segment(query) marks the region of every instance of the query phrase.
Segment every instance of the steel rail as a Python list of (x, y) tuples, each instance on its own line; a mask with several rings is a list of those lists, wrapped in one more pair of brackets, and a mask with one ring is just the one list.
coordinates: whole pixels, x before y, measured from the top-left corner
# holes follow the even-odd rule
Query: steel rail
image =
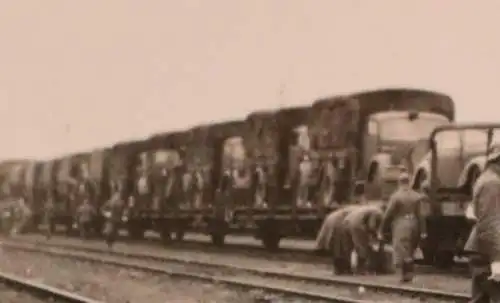
[[(331, 277), (322, 277), (287, 273), (287, 272), (265, 270), (254, 268), (243, 267), (232, 264), (210, 263), (184, 259), (176, 257), (156, 256), (145, 253), (140, 254), (136, 253), (129, 253), (121, 251), (112, 251), (75, 245), (54, 244), (46, 243), (31, 244), (31, 249), (43, 251), (42, 247), (76, 251), (111, 256), (117, 256), (130, 259), (141, 260), (147, 260), (165, 263), (187, 264), (202, 267), (221, 270), (229, 270), (242, 273), (244, 272), (264, 277), (322, 285), (345, 288), (355, 292), (362, 288), (367, 292), (380, 293), (396, 296), (402, 296), (406, 298), (415, 298), (439, 300), (454, 302), (467, 302), (471, 299), (468, 295), (460, 293), (453, 293), (430, 289), (398, 286), (368, 282), (354, 281), (356, 280)], [(319, 296), (316, 297), (309, 295), (308, 298), (320, 299), (327, 300), (331, 302), (360, 302), (358, 301), (346, 301), (345, 298), (335, 300), (323, 298)], [(265, 288), (263, 287), (254, 287), (255, 288)], [(15, 246), (16, 244), (7, 244)], [(227, 284), (231, 284), (229, 280)]]
[(0, 283), (5, 285), (10, 288), (22, 291), (25, 291), (32, 295), (41, 299), (46, 300), (51, 299), (57, 302), (58, 301), (70, 303), (102, 303), (96, 300), (81, 296), (77, 294), (53, 287), (40, 283), (16, 276), (11, 274), (0, 272)]
[[(238, 243), (229, 243), (222, 248), (214, 246), (209, 242), (196, 239), (185, 239), (181, 241), (176, 241), (172, 240), (166, 247), (171, 250), (183, 250), (188, 249), (193, 250), (201, 248), (211, 252), (223, 254), (230, 254), (241, 253), (249, 256), (261, 258), (276, 258), (280, 260), (285, 259), (303, 263), (316, 264), (323, 264), (327, 265), (331, 264), (331, 260), (322, 256), (317, 255), (313, 251), (300, 248), (296, 248), (284, 247), (272, 252), (265, 249), (264, 247), (255, 245)], [(468, 265), (461, 263), (455, 263), (453, 267), (448, 269), (440, 269), (429, 265), (421, 264), (420, 260), (416, 260), (416, 266), (420, 271), (439, 274), (451, 274), (467, 277), (470, 275)], [(123, 239), (122, 243), (131, 244), (148, 244), (160, 247), (165, 247), (165, 243), (159, 238), (150, 236), (138, 241), (138, 240), (131, 241), (126, 239), (126, 236), (120, 234), (120, 238)]]

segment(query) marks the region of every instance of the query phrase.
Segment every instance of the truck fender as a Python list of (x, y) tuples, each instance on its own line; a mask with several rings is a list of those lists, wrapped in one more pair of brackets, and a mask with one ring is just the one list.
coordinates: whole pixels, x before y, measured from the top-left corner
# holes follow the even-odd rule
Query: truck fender
[(473, 179), (477, 178), (479, 173), (483, 171), (486, 165), (486, 156), (482, 155), (471, 159), (466, 165), (463, 170), (459, 177), (458, 182), (458, 187), (467, 186), (472, 187), (475, 182)]

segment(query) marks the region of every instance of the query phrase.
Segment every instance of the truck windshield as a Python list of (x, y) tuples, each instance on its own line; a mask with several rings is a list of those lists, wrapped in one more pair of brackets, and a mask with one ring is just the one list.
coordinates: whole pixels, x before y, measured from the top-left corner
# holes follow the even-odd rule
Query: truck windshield
[[(454, 151), (458, 149), (464, 152), (481, 153), (487, 150), (488, 139), (487, 130), (473, 129), (454, 129), (450, 130), (442, 131), (436, 134), (435, 141), (438, 152), (445, 153)], [(496, 147), (500, 146), (500, 129), (493, 129), (491, 147)]]
[(449, 120), (444, 116), (438, 114), (426, 113), (419, 113), (418, 117), (412, 120), (408, 118), (408, 112), (386, 112), (375, 114), (372, 119), (377, 122), (380, 139), (390, 141), (406, 141), (410, 142), (422, 140), (428, 138), (433, 130), (437, 127), (448, 124)]

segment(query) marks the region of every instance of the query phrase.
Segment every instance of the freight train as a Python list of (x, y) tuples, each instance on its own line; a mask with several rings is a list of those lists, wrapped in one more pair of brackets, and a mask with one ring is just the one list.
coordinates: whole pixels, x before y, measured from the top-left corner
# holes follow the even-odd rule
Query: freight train
[[(395, 187), (397, 177), (402, 171), (421, 172), (432, 146), (428, 142), (435, 129), (453, 123), (455, 118), (455, 106), (451, 97), (438, 92), (407, 88), (389, 88), (335, 96), (317, 100), (308, 106), (283, 108), (275, 111), (259, 111), (249, 114), (245, 119), (197, 126), (186, 130), (156, 134), (146, 139), (130, 142), (121, 142), (105, 148), (44, 161), (33, 161), (18, 166), (17, 173), (7, 177), (7, 181), (16, 192), (25, 196), (34, 213), (32, 228), (39, 226), (43, 212), (43, 204), (49, 194), (56, 198), (55, 224), (66, 226), (71, 231), (78, 200), (74, 198), (77, 191), (86, 191), (97, 209), (109, 198), (113, 188), (119, 188), (127, 199), (130, 218), (123, 224), (132, 238), (141, 238), (148, 229), (159, 232), (165, 241), (181, 240), (186, 232), (194, 231), (209, 234), (214, 244), (223, 245), (226, 234), (242, 232), (251, 233), (269, 249), (276, 249), (283, 237), (314, 237), (326, 214), (359, 198), (360, 194), (371, 200), (386, 200)], [(97, 233), (101, 230), (104, 219), (97, 215), (94, 226)]]

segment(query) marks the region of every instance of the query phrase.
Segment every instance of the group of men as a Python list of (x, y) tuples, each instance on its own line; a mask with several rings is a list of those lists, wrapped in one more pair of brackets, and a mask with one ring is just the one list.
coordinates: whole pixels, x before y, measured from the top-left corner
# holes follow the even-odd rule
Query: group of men
[(426, 198), (425, 194), (414, 191), (410, 187), (410, 179), (408, 173), (403, 173), (399, 178), (399, 187), (392, 195), (387, 205), (378, 203), (369, 203), (363, 199), (359, 199), (357, 204), (346, 206), (331, 213), (325, 220), (317, 238), (317, 249), (331, 252), (335, 274), (364, 274), (375, 273), (387, 270), (389, 264), (384, 245), (386, 232), (390, 225), (392, 233), (394, 264), (401, 272), (401, 282), (410, 282), (413, 278), (413, 271), (414, 253), (417, 248), (420, 239), (426, 237), (426, 230), (425, 221), (421, 213), (421, 204)]
[[(119, 224), (124, 220), (124, 217), (127, 213), (126, 206), (123, 199), (123, 192), (121, 187), (117, 184), (112, 185), (110, 199), (104, 203), (100, 209), (96, 209), (95, 204), (90, 195), (84, 193), (80, 193), (79, 204), (74, 215), (72, 229), (77, 229), (82, 239), (88, 239), (90, 234), (95, 226), (94, 223), (100, 212), (105, 219), (105, 221), (102, 232), (104, 233), (107, 244), (111, 247), (116, 239)], [(8, 193), (4, 198), (2, 202), (0, 211), (1, 215), (2, 231), (8, 235), (12, 235), (17, 233), (25, 227), (32, 217), (32, 212), (26, 204), (26, 198), (22, 195), (15, 195)], [(57, 198), (53, 191), (49, 190), (44, 200), (43, 217), (42, 221), (46, 227), (46, 235), (47, 239), (51, 239), (55, 224)], [(72, 199), (76, 199), (75, 193), (71, 194)]]
[[(335, 271), (339, 274), (353, 273), (352, 255), (357, 255), (358, 262), (354, 272), (365, 273), (377, 270), (376, 265), (380, 265), (380, 255), (385, 239), (384, 235), (387, 228), (391, 226), (394, 265), (400, 270), (402, 282), (411, 282), (413, 275), (413, 256), (420, 240), (426, 237), (426, 230), (425, 221), (420, 212), (420, 203), (426, 198), (424, 193), (413, 191), (409, 186), (409, 179), (407, 174), (403, 174), (399, 179), (399, 188), (392, 195), (387, 205), (372, 205), (361, 203), (340, 209), (330, 214), (325, 220), (317, 239), (317, 249), (322, 250), (328, 250), (332, 254)], [(472, 200), (466, 214), (467, 218), (474, 222), (474, 226), (465, 245), (464, 250), (468, 255), (472, 278), (472, 294), (470, 302), (475, 303), (500, 302), (500, 149), (489, 153), (484, 169), (474, 186)]]
[(14, 235), (23, 230), (29, 220), (32, 216), (32, 213), (30, 209), (26, 204), (25, 198), (21, 195), (7, 195), (2, 199), (1, 208), (1, 228), (2, 232), (8, 235)]

